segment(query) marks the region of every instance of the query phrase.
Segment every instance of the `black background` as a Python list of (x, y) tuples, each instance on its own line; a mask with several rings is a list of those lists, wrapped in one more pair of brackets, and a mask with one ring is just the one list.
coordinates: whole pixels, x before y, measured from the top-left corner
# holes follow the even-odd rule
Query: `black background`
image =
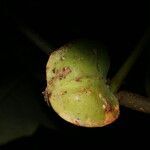
[[(111, 66), (109, 74), (110, 78), (114, 74), (124, 61), (139, 41), (146, 29), (150, 24), (150, 7), (149, 2), (119, 3), (110, 2), (102, 3), (87, 2), (81, 3), (70, 1), (70, 3), (57, 2), (56, 4), (52, 3), (45, 3), (41, 1), (6, 1), (8, 0), (2, 2), (1, 29), (0, 27), (1, 37), (0, 66), (1, 68), (1, 80), (9, 79), (8, 72), (11, 71), (12, 77), (20, 73), (19, 71), (23, 69), (32, 73), (32, 75), (39, 74), (39, 76), (35, 77), (36, 87), (40, 92), (44, 89), (46, 84), (45, 77), (45, 66), (48, 59), (48, 56), (23, 35), (17, 28), (16, 21), (31, 28), (38, 33), (46, 40), (52, 43), (53, 47), (58, 47), (71, 40), (82, 37), (87, 37), (99, 39), (101, 41), (108, 47), (108, 51), (111, 59)], [(50, 112), (46, 106), (42, 106), (46, 108), (47, 113), (52, 113), (54, 119), (59, 127), (59, 131), (51, 131), (42, 127), (31, 137), (14, 141), (4, 146), (7, 147), (27, 145), (27, 143), (37, 143), (38, 141), (42, 142), (46, 145), (48, 145), (49, 141), (48, 139), (52, 138), (55, 140), (66, 137), (73, 137), (81, 139), (84, 138), (89, 139), (84, 135), (94, 136), (102, 134), (103, 137), (108, 132), (112, 132), (112, 129), (122, 129), (118, 132), (124, 132), (124, 130), (133, 129), (138, 132), (144, 129), (149, 130), (150, 122), (150, 116), (148, 115), (121, 107), (121, 116), (116, 122), (109, 126), (103, 128), (91, 129), (86, 129), (72, 126), (59, 118), (54, 112)], [(141, 94), (145, 94), (144, 86), (146, 69), (148, 57), (147, 56), (148, 48), (146, 51), (142, 53), (140, 58), (134, 67), (131, 71), (122, 87)], [(27, 55), (29, 59), (26, 59)], [(42, 95), (41, 100), (42, 102)]]

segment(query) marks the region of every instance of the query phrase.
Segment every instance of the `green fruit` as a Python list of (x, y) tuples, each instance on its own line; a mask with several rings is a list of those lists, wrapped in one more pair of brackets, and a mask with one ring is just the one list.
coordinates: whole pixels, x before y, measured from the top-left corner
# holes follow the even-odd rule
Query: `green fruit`
[(99, 127), (104, 126), (111, 123), (118, 118), (119, 112), (119, 106), (118, 101), (114, 95), (110, 90), (106, 82), (106, 77), (108, 72), (109, 66), (109, 60), (105, 49), (97, 42), (86, 40), (79, 40), (74, 42), (73, 42), (62, 47), (52, 53), (48, 61), (46, 69), (47, 87), (45, 91), (45, 96), (47, 100), (58, 114), (60, 116), (67, 121), (72, 123), (76, 125), (88, 127)]

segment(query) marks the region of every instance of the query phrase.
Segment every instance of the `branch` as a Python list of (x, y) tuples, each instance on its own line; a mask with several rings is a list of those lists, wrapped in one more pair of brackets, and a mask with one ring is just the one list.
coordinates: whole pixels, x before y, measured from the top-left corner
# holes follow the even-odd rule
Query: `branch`
[(19, 26), (19, 30), (29, 39), (39, 48), (45, 53), (48, 54), (50, 53), (53, 47), (44, 40), (36, 33), (28, 28), (21, 26)]
[(121, 105), (132, 109), (135, 110), (146, 113), (150, 113), (150, 98), (139, 95), (135, 93), (133, 93), (126, 91), (121, 91), (116, 94)]
[(131, 69), (133, 65), (134, 65), (136, 61), (139, 57), (143, 49), (145, 44), (148, 40), (149, 38), (150, 28), (149, 28), (140, 41), (129, 57), (127, 59), (120, 69), (117, 73), (113, 78), (111, 81), (110, 88), (113, 93), (116, 93), (120, 87), (122, 83), (122, 82), (126, 77), (128, 73)]
[(53, 48), (54, 50), (54, 46), (50, 43), (45, 40), (36, 32), (33, 31), (35, 30), (32, 30), (19, 20), (16, 16), (17, 15), (12, 14), (12, 12), (10, 12), (6, 9), (4, 9), (4, 13), (17, 28), (17, 29), (31, 41), (40, 49), (44, 52), (44, 53), (49, 55), (52, 50)]

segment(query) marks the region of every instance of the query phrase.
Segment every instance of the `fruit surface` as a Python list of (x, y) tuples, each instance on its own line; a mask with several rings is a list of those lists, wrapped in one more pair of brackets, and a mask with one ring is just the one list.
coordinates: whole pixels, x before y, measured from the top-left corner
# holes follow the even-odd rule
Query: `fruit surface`
[(46, 68), (47, 86), (45, 92), (46, 101), (51, 104), (52, 107), (56, 112), (60, 116), (67, 121), (74, 124), (79, 126), (92, 127), (99, 127), (104, 126), (111, 123), (118, 118), (119, 112), (119, 106), (118, 101), (114, 95), (110, 90), (108, 85), (106, 83), (106, 79), (109, 67), (109, 59), (107, 55), (106, 50), (102, 45), (97, 42), (88, 40), (78, 40), (61, 47), (50, 55)]

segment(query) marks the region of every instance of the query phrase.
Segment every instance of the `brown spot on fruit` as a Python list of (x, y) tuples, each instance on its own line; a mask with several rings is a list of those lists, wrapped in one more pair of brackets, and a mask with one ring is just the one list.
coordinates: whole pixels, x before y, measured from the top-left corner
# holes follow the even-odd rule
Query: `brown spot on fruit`
[(86, 92), (87, 95), (90, 95), (92, 92), (91, 88), (90, 90), (89, 88)]
[(54, 74), (56, 72), (56, 68), (55, 67), (52, 71)]
[[(105, 117), (104, 124), (107, 125), (113, 122), (118, 118), (119, 114), (119, 107), (117, 104), (116, 106), (111, 108), (112, 109), (108, 108), (106, 109), (108, 109), (105, 113)], [(108, 112), (108, 110), (109, 110), (109, 111)]]
[(110, 103), (109, 105), (108, 101), (105, 105), (105, 112), (107, 113), (112, 111), (112, 107)]
[(51, 85), (52, 84), (54, 79), (56, 78), (52, 77), (50, 81), (48, 81), (48, 84)]
[(65, 60), (65, 57), (63, 56), (61, 56), (60, 60), (61, 58), (61, 61)]
[(56, 79), (62, 80), (64, 78), (70, 73), (71, 73), (71, 69), (69, 67), (65, 67), (61, 69), (59, 69), (59, 70), (54, 68), (52, 71), (53, 71), (54, 74), (55, 72), (55, 76), (51, 78), (48, 82), (49, 85), (52, 85)]
[(81, 82), (81, 77), (77, 77), (76, 76), (75, 81), (80, 82)]
[(90, 95), (92, 92), (93, 91), (89, 88), (81, 88), (80, 92), (81, 94), (84, 93), (88, 95)]
[(56, 72), (56, 77), (60, 78), (58, 79), (62, 79), (65, 78), (70, 72), (71, 74), (71, 69), (69, 67), (65, 67), (61, 69)]
[(64, 67), (63, 70), (63, 75), (66, 75), (70, 73), (71, 71), (72, 70), (68, 67)]
[(61, 95), (63, 95), (67, 94), (67, 91), (63, 91), (62, 90)]
[(78, 121), (80, 121), (78, 117), (77, 119), (74, 120), (74, 124), (78, 126), (80, 126), (80, 122)]

